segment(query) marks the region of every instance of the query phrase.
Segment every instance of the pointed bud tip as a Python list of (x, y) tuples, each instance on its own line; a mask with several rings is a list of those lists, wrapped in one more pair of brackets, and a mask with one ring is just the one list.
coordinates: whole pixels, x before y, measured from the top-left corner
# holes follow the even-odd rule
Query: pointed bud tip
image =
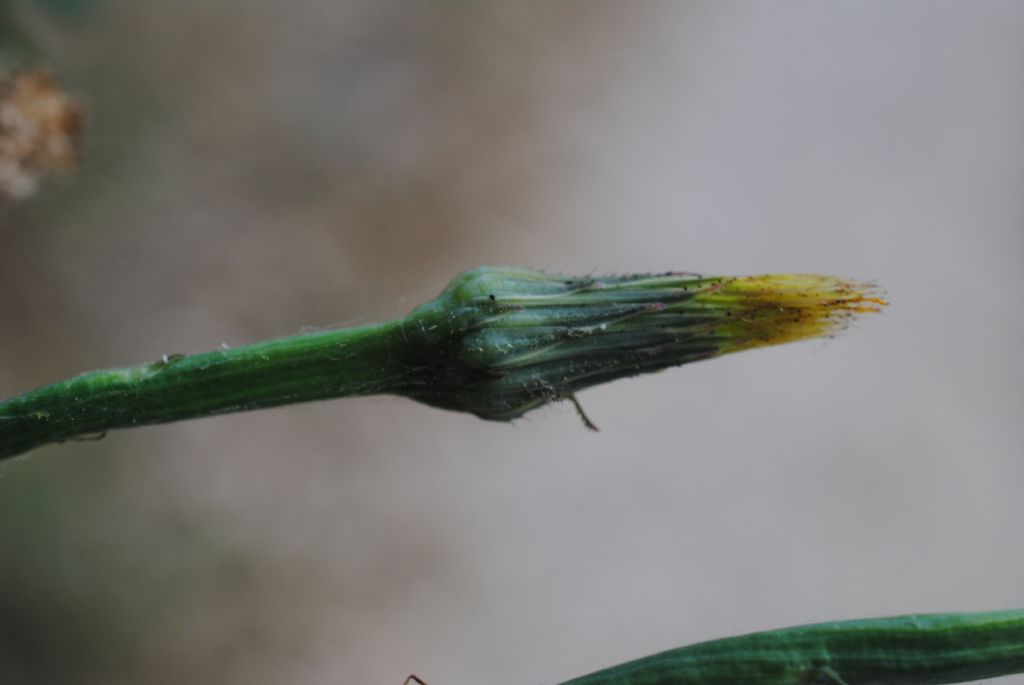
[(711, 306), (723, 309), (726, 313), (726, 319), (716, 324), (716, 332), (726, 340), (722, 352), (731, 352), (807, 339), (832, 335), (846, 328), (854, 317), (878, 312), (889, 304), (881, 290), (872, 283), (812, 274), (785, 274), (727, 278), (700, 294), (698, 299)]

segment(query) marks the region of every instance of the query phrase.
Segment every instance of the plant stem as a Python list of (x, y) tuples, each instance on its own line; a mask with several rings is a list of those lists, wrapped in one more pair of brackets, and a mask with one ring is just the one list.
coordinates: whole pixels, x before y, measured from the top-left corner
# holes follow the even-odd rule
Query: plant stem
[(63, 441), (79, 435), (101, 433), (112, 429), (167, 422), (325, 398), (394, 392), (396, 381), (404, 375), (399, 356), (391, 352), (399, 347), (397, 322), (330, 332), (322, 332), (273, 340), (237, 348), (187, 356), (173, 355), (140, 366), (91, 372), (38, 389), (0, 404), (0, 457), (10, 457), (46, 443)]
[(141, 366), (92, 372), (0, 402), (0, 459), (15, 456), (41, 445), (116, 429), (329, 398), (377, 394), (400, 394), (436, 407), (473, 413), (481, 418), (508, 421), (548, 402), (573, 398), (576, 391), (604, 382), (745, 349), (828, 334), (859, 312), (876, 311), (884, 302), (859, 285), (826, 276), (703, 277), (674, 273), (596, 278), (571, 278), (518, 269), (480, 268), (461, 274), (435, 299), (396, 321), (338, 331), (311, 333), (196, 355), (171, 355)]
[(706, 642), (656, 654), (568, 681), (562, 685), (903, 685), (937, 685), (975, 680), (1024, 672), (1024, 609), (998, 612), (914, 615), (820, 624), (763, 632)]

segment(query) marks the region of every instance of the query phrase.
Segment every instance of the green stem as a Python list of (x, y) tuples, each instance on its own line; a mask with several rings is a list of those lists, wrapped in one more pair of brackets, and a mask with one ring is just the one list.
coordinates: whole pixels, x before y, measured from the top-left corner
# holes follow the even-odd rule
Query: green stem
[(918, 615), (819, 624), (750, 634), (692, 645), (629, 662), (568, 681), (565, 685), (936, 685), (982, 679), (1024, 672), (1024, 609), (998, 612)]
[(0, 458), (14, 456), (44, 444), (120, 428), (180, 420), (325, 398), (395, 392), (399, 381), (408, 380), (409, 370), (402, 366), (400, 324), (394, 323), (308, 334), (190, 356), (173, 355), (139, 366), (91, 372), (27, 393), (0, 404)]
[(703, 278), (688, 273), (574, 278), (509, 268), (479, 268), (458, 276), (436, 299), (393, 322), (338, 331), (307, 334), (192, 356), (174, 355), (140, 366), (89, 373), (0, 402), (0, 459), (15, 456), (38, 446), (116, 429), (329, 398), (387, 393), (401, 395), (438, 407), (471, 413), (485, 419), (508, 421), (548, 402), (573, 398), (576, 392), (597, 384), (732, 352), (829, 333), (856, 313), (876, 310), (883, 302), (855, 284), (824, 276), (768, 276), (733, 278)]

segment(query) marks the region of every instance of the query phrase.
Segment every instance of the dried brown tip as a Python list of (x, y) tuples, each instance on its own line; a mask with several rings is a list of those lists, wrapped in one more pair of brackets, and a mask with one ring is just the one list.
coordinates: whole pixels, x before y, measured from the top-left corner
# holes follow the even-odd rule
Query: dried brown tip
[(696, 299), (728, 312), (727, 317), (714, 325), (715, 332), (724, 337), (723, 352), (731, 352), (830, 335), (846, 327), (854, 317), (880, 312), (888, 303), (876, 285), (834, 277), (809, 274), (782, 274), (727, 278), (698, 295)]

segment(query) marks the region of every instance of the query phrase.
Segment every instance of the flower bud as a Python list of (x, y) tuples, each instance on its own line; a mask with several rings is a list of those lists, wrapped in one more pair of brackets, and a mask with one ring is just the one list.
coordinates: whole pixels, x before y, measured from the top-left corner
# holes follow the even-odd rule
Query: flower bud
[(872, 285), (819, 275), (773, 275), (738, 277), (711, 277), (682, 272), (575, 278), (515, 268), (485, 267), (462, 273), (433, 301), (416, 309), (406, 321), (406, 335), (425, 337), (438, 356), (416, 361), (431, 372), (415, 376), (402, 393), (435, 406), (471, 412), (484, 419), (510, 420), (551, 401), (573, 398), (575, 393), (592, 385), (742, 350), (833, 334), (857, 315), (879, 311), (886, 303)]

